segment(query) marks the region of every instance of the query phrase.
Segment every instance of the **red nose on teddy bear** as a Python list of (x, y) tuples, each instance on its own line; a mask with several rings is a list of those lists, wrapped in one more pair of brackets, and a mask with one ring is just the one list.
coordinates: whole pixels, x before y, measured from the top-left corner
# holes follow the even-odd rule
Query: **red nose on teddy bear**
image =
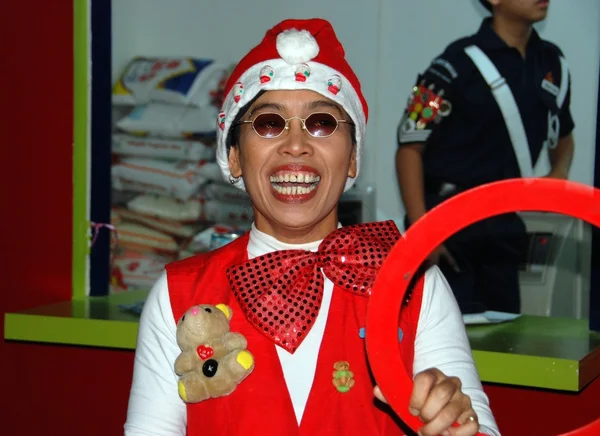
[(205, 360), (213, 356), (214, 352), (213, 348), (203, 345), (199, 345), (196, 350), (198, 355), (202, 360)]

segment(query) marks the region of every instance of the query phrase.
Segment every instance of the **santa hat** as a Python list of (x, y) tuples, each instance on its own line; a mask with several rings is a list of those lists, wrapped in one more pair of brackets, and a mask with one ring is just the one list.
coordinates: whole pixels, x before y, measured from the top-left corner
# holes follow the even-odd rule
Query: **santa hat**
[[(225, 97), (217, 122), (217, 161), (221, 168), (225, 180), (231, 181), (228, 160), (227, 138), (233, 123), (240, 109), (253, 100), (259, 92), (271, 90), (312, 90), (328, 98), (342, 106), (355, 124), (356, 130), (357, 164), (357, 176), (360, 165), (360, 160), (368, 115), (368, 106), (362, 94), (359, 81), (345, 58), (345, 52), (330, 23), (322, 19), (293, 20), (289, 19), (278, 24), (268, 31), (260, 44), (252, 49), (237, 65), (230, 76), (224, 91)], [(233, 184), (244, 190), (243, 177)], [(349, 189), (355, 181), (349, 177), (344, 188)]]

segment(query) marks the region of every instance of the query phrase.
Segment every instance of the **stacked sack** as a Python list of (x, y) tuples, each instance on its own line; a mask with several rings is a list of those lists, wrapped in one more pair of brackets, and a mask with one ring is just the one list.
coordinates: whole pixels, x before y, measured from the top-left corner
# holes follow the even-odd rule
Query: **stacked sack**
[(209, 234), (227, 229), (227, 233), (234, 235), (249, 227), (252, 221), (252, 209), (247, 194), (226, 183), (215, 160), (216, 121), (222, 101), (222, 90), (230, 70), (229, 66), (210, 60), (187, 58), (138, 58), (131, 61), (113, 89), (112, 180), (112, 224), (116, 226), (118, 234), (118, 246), (113, 254), (113, 270), (111, 276), (111, 290), (115, 292), (132, 289), (149, 289), (169, 261), (213, 248), (210, 244), (199, 243)]

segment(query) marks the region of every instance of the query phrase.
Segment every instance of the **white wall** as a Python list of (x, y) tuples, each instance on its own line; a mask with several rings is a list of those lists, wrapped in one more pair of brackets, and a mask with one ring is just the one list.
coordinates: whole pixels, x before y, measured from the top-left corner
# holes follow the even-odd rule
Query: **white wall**
[[(484, 12), (476, 0), (457, 1), (437, 0), (305, 0), (301, 2), (289, 0), (231, 0), (224, 2), (192, 0), (113, 0), (113, 81), (130, 58), (136, 55), (198, 56), (230, 61), (239, 59), (245, 52), (258, 43), (268, 28), (285, 18), (323, 17), (331, 21), (361, 82), (370, 107), (370, 118), (360, 183), (374, 185), (377, 193), (377, 218), (401, 220), (403, 212), (394, 171), (394, 155), (396, 147), (396, 128), (409, 92), (417, 75), (450, 41), (476, 31)], [(573, 82), (571, 107), (576, 126), (575, 134), (576, 150), (571, 179), (585, 183), (593, 183), (593, 173), (600, 51), (600, 0), (552, 0), (549, 18), (537, 28), (543, 37), (558, 44), (564, 52), (570, 64)]]

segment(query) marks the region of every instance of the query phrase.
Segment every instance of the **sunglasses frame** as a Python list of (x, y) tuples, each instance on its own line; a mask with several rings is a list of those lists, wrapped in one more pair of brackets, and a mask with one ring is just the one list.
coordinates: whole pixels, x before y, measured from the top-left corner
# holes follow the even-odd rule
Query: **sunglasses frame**
[[(277, 112), (267, 112), (258, 114), (253, 120), (247, 120), (239, 121), (234, 125), (251, 124), (253, 131), (260, 137), (266, 139), (275, 139), (280, 137), (284, 131), (291, 129), (289, 127), (291, 120), (296, 119), (300, 120), (302, 124), (302, 129), (308, 133), (311, 137), (320, 139), (323, 138), (328, 138), (335, 134), (339, 127), (339, 123), (346, 123), (351, 125), (355, 124), (350, 120), (338, 119), (332, 114), (328, 112), (314, 112), (310, 114), (305, 118), (297, 117), (291, 117), (287, 119)], [(254, 122), (263, 115), (275, 115), (281, 118), (285, 122), (285, 126), (279, 134), (275, 136), (264, 136), (258, 133), (254, 125)], [(317, 136), (313, 135), (306, 127), (306, 122), (312, 115), (329, 115), (336, 121), (336, 125), (333, 131), (329, 135)]]

